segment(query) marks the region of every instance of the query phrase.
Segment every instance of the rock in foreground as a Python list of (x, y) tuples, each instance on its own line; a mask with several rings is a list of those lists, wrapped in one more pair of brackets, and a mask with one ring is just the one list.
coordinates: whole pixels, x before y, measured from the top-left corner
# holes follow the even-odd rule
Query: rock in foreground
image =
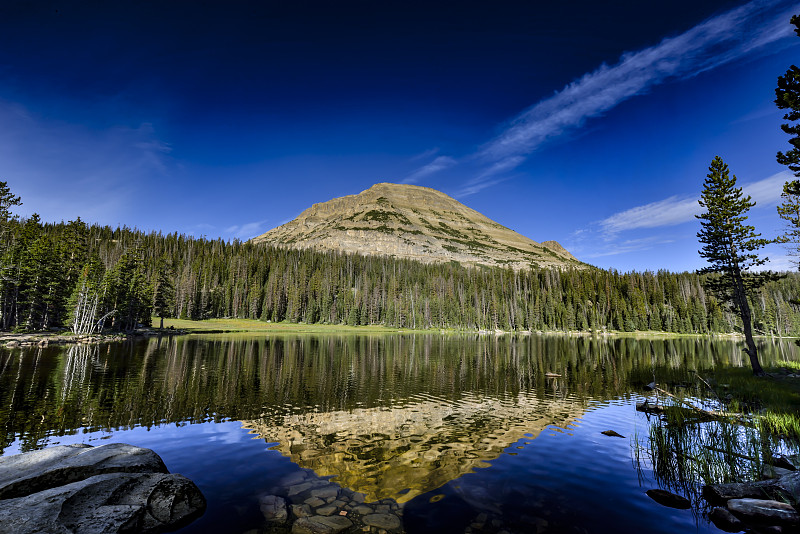
[(206, 505), (205, 498), (193, 482), (179, 474), (169, 474), (161, 458), (151, 450), (124, 444), (109, 444), (98, 448), (85, 445), (60, 446), (8, 457), (0, 457), (0, 533), (22, 534), (43, 532), (54, 533), (154, 533), (170, 531), (185, 525), (202, 515)]
[(727, 532), (736, 532), (747, 529), (754, 532), (785, 532), (787, 528), (794, 532), (800, 527), (800, 471), (781, 469), (785, 474), (774, 479), (752, 482), (706, 485), (703, 489), (703, 495), (709, 502), (717, 504), (725, 503), (725, 507), (715, 507), (708, 516), (717, 527)]

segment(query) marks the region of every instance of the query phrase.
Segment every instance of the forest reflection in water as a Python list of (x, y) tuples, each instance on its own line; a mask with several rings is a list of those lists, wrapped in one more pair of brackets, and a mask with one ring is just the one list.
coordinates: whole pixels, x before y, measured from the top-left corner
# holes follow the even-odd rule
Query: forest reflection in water
[[(536, 438), (546, 427), (574, 428), (587, 411), (612, 399), (625, 402), (656, 376), (659, 380), (687, 375), (687, 370), (746, 365), (739, 343), (729, 339), (559, 336), (406, 335), (242, 335), (153, 338), (136, 342), (0, 351), (0, 421), (4, 427), (0, 451), (15, 443), (19, 451), (46, 447), (55, 436), (139, 427), (235, 420), (299, 466), (313, 469), (318, 476), (333, 476), (340, 485), (366, 494), (372, 500), (390, 497), (403, 503), (485, 465), (519, 440)], [(764, 363), (797, 358), (792, 343), (761, 342)]]

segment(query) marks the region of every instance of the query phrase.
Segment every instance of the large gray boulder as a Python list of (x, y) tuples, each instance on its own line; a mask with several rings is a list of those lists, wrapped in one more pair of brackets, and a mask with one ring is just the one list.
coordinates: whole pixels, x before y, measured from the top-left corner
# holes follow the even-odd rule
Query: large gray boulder
[(203, 495), (194, 483), (179, 474), (169, 474), (161, 458), (151, 450), (124, 444), (109, 444), (98, 448), (82, 445), (57, 447), (8, 457), (0, 457), (0, 533), (28, 534), (39, 533), (158, 533), (173, 530), (191, 522), (204, 512), (206, 504)]
[(82, 480), (95, 475), (110, 473), (168, 473), (166, 466), (158, 455), (152, 450), (121, 443), (113, 443), (98, 447), (82, 444), (55, 447), (7, 457), (0, 457), (0, 499), (5, 499), (25, 496), (43, 490)]

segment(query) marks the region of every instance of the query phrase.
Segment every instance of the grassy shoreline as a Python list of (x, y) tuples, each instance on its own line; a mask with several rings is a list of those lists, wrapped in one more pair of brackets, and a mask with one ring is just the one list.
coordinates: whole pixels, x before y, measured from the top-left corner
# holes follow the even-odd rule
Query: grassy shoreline
[[(250, 319), (240, 319), (236, 318), (196, 320), (169, 318), (164, 318), (164, 329), (172, 328), (190, 333), (290, 333), (387, 333), (432, 332), (440, 330), (419, 330), (380, 326), (357, 326), (322, 324), (286, 323), (273, 323)], [(157, 332), (160, 319), (154, 317), (152, 322)]]
[[(257, 320), (232, 318), (197, 320), (164, 318), (164, 329), (172, 328), (190, 333), (235, 333), (239, 332), (262, 333), (440, 333), (463, 334), (524, 335), (536, 335), (616, 337), (655, 338), (680, 338), (743, 339), (742, 334), (732, 333), (708, 333), (702, 334), (653, 331), (636, 331), (632, 332), (614, 331), (532, 331), (473, 330), (445, 329), (438, 328), (422, 329), (391, 327), (379, 325), (356, 326), (316, 323), (312, 324), (280, 322), (274, 323)], [(799, 339), (793, 336), (778, 337), (765, 335), (761, 336), (756, 335), (757, 339)], [(155, 331), (161, 319), (154, 317), (152, 322)]]
[[(447, 328), (412, 329), (379, 325), (355, 326), (316, 323), (312, 324), (280, 322), (274, 323), (251, 319), (229, 318), (219, 318), (200, 320), (164, 318), (164, 330), (159, 330), (160, 318), (152, 317), (152, 327), (140, 329), (131, 334), (119, 333), (106, 333), (87, 336), (77, 336), (65, 330), (40, 332), (0, 332), (0, 343), (12, 341), (28, 341), (58, 338), (64, 343), (75, 340), (83, 341), (87, 338), (106, 339), (110, 337), (114, 339), (147, 335), (167, 334), (171, 335), (248, 333), (277, 334), (281, 333), (294, 334), (312, 333), (317, 334), (386, 334), (408, 333), (530, 336), (528, 335), (612, 338), (664, 339), (687, 338), (730, 339), (734, 340), (743, 339), (743, 335), (736, 333), (706, 333), (702, 334), (655, 331), (636, 331), (630, 332), (609, 330), (579, 331), (559, 331), (555, 330), (531, 331), (476, 330)], [(788, 336), (784, 337), (757, 335), (756, 339), (798, 339), (798, 337)]]

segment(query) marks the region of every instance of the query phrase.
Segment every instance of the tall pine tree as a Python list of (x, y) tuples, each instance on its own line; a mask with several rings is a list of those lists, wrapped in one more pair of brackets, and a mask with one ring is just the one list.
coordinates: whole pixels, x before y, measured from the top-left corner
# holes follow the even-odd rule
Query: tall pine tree
[(155, 281), (153, 285), (153, 293), (152, 310), (160, 319), (159, 329), (163, 329), (164, 318), (171, 316), (171, 311), (174, 305), (175, 289), (173, 283), (174, 274), (169, 264), (168, 258), (164, 255), (159, 260), (157, 265)]
[[(786, 222), (784, 232), (776, 241), (785, 244), (790, 256), (796, 257), (800, 256), (800, 180), (792, 180), (786, 182), (783, 187), (783, 191), (781, 195), (783, 202), (777, 206), (778, 215)], [(800, 266), (800, 260), (795, 260), (794, 263)]]
[[(701, 231), (696, 235), (703, 246), (698, 253), (711, 264), (700, 271), (721, 274), (712, 288), (723, 298), (730, 301), (742, 320), (747, 347), (745, 351), (749, 356), (754, 375), (763, 375), (752, 333), (752, 316), (747, 297), (747, 289), (743, 274), (750, 269), (764, 264), (768, 258), (760, 258), (755, 252), (770, 242), (756, 233), (754, 227), (745, 224), (747, 213), (755, 204), (749, 196), (744, 196), (741, 188), (736, 187), (736, 175), (731, 176), (727, 166), (718, 155), (711, 163), (699, 204), (707, 211), (697, 216), (701, 221)], [(750, 290), (755, 284), (751, 283), (756, 279), (751, 277)]]
[[(800, 179), (800, 68), (793, 64), (783, 76), (778, 77), (775, 103), (779, 109), (788, 110), (783, 118), (789, 122), (781, 125), (781, 129), (792, 137), (788, 142), (793, 146), (788, 152), (777, 152), (777, 162), (786, 166)], [(800, 180), (795, 179), (785, 183), (782, 194), (783, 202), (777, 209), (780, 217), (786, 221), (786, 230), (779, 240), (787, 245), (790, 254), (794, 256), (800, 255)], [(796, 32), (800, 37), (800, 16), (794, 15), (791, 20)]]
[[(791, 121), (781, 125), (781, 129), (792, 137), (789, 141), (793, 148), (786, 152), (778, 152), (777, 157), (778, 163), (785, 165), (800, 178), (800, 122), (800, 74), (800, 68), (793, 64), (783, 76), (779, 76), (776, 91), (776, 98), (775, 102), (779, 109), (787, 110), (783, 120)], [(795, 31), (800, 37), (800, 15), (796, 15), (791, 18), (791, 22), (795, 27)]]

